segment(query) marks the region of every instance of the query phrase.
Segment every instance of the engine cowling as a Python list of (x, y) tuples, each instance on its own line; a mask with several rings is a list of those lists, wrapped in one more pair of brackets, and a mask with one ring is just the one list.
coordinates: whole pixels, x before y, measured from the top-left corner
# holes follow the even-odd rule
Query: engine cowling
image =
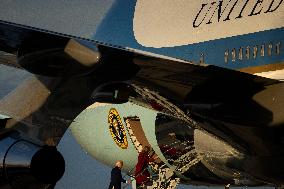
[(10, 133), (2, 133), (0, 140), (0, 158), (1, 162), (0, 171), (1, 176), (0, 179), (0, 186), (4, 187), (16, 189), (21, 188), (46, 188), (50, 185), (54, 185), (63, 175), (65, 170), (65, 162), (63, 156), (57, 151), (55, 147), (39, 146), (28, 141), (20, 138), (16, 132), (12, 132)]

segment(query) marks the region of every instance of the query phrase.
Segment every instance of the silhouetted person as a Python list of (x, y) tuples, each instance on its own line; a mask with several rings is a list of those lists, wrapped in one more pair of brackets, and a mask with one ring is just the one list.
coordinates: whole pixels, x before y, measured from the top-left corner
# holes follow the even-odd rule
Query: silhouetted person
[(121, 189), (121, 182), (125, 183), (129, 183), (127, 181), (122, 178), (121, 169), (123, 166), (123, 161), (119, 160), (116, 163), (114, 168), (112, 169), (111, 174), (111, 179), (110, 184), (108, 189)]

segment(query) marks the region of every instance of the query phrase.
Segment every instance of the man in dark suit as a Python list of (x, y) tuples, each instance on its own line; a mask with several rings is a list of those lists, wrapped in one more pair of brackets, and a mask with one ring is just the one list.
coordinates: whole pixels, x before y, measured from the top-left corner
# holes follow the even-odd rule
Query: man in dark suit
[(121, 169), (123, 166), (123, 161), (119, 160), (116, 163), (114, 168), (112, 169), (111, 174), (111, 181), (108, 189), (121, 189), (121, 182), (125, 183), (129, 183), (127, 181), (123, 179), (121, 173)]

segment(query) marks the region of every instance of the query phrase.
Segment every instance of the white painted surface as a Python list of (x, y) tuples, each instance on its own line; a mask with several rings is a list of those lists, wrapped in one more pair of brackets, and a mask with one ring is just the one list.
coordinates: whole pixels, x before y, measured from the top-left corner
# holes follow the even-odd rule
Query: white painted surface
[(266, 72), (258, 73), (254, 74), (262, 77), (264, 77), (277, 80), (284, 81), (284, 68), (283, 70), (279, 70)]
[(1, 9), (0, 14), (0, 20), (2, 20), (38, 28), (61, 33), (88, 38), (91, 38), (95, 33), (101, 23), (103, 19), (107, 14), (112, 5), (115, 0), (50, 0), (46, 1), (32, 0), (28, 0), (24, 1), (20, 0), (0, 0), (0, 5)]
[[(134, 34), (137, 41), (142, 45), (148, 47), (153, 47), (157, 48), (162, 47), (169, 47), (185, 45), (234, 36), (257, 32), (272, 29), (284, 27), (284, 2), (273, 12), (264, 13), (268, 10), (272, 0), (265, 0), (257, 5), (254, 12), (256, 13), (261, 10), (260, 14), (252, 16), (249, 16), (256, 4), (257, 0), (250, 0), (242, 13), (242, 18), (237, 18), (245, 4), (246, 0), (224, 0), (222, 9), (224, 11), (219, 22), (218, 21), (218, 11), (213, 15), (213, 13), (216, 8), (216, 3), (209, 11), (209, 8), (213, 0), (155, 0), (138, 0), (136, 4), (133, 25)], [(227, 17), (236, 1), (237, 3), (232, 11), (230, 15), (230, 20), (224, 21)], [(280, 0), (275, 0), (271, 8), (272, 9), (280, 3)], [(202, 7), (202, 4), (207, 4), (201, 12), (199, 16), (197, 16)], [(201, 25), (195, 28), (194, 29), (193, 24), (196, 17), (197, 17), (195, 25)], [(212, 24), (206, 24), (210, 19), (212, 15)], [(230, 2), (226, 9), (224, 8)], [(204, 22), (201, 21), (205, 17)]]

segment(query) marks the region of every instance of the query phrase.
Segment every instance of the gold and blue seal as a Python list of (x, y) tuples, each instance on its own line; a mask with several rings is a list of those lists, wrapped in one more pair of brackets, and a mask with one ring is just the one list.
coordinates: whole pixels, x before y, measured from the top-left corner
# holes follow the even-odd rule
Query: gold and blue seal
[(127, 149), (128, 145), (128, 143), (125, 129), (123, 125), (122, 121), (118, 112), (115, 108), (111, 108), (109, 112), (108, 119), (109, 126), (109, 130), (113, 139), (118, 146), (123, 149)]

